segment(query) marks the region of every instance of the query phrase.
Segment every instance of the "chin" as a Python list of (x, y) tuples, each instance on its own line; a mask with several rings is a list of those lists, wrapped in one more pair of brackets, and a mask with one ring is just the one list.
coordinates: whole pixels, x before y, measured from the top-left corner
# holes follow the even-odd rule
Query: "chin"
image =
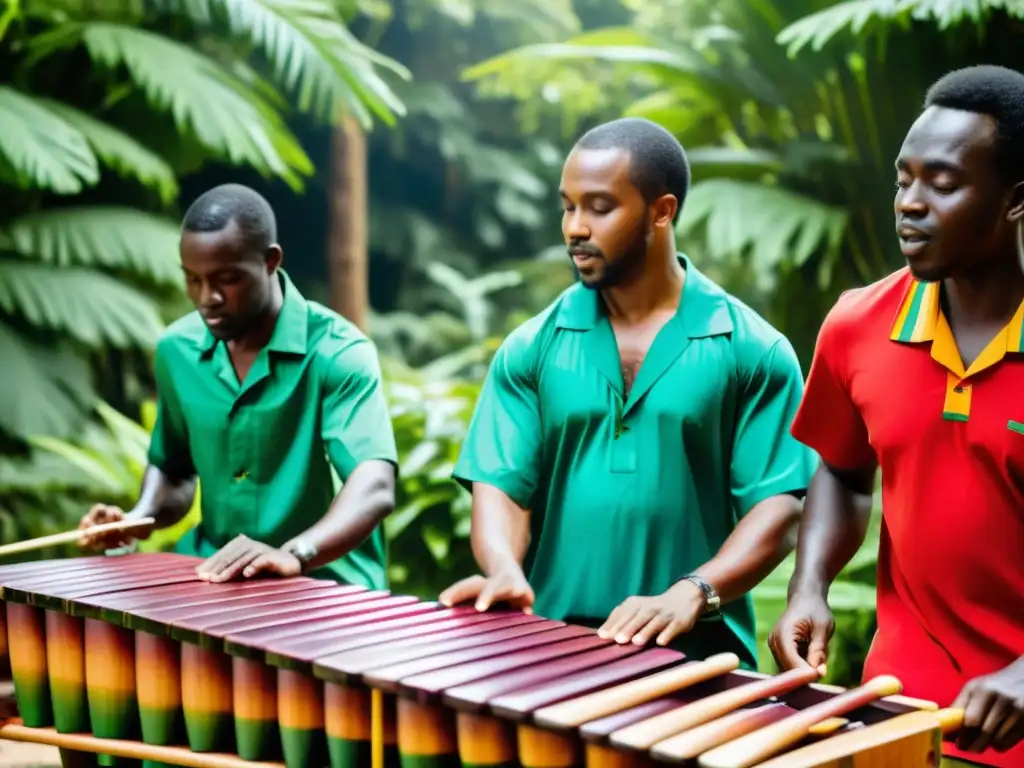
[(937, 282), (949, 277), (949, 271), (948, 266), (930, 259), (912, 259), (908, 258), (907, 262), (909, 270), (914, 278), (920, 281), (929, 282)]
[(212, 327), (207, 325), (208, 330), (215, 340), (227, 342), (233, 340), (236, 334), (232, 330), (231, 328), (225, 327)]
[(579, 272), (577, 272), (579, 280), (583, 287), (592, 290), (598, 290), (604, 287), (604, 281), (605, 275), (602, 273), (591, 273), (585, 275)]

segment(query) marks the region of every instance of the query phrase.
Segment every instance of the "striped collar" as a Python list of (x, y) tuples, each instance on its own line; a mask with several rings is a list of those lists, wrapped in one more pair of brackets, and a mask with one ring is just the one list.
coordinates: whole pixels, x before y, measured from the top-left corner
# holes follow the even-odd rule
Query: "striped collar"
[(965, 371), (953, 334), (940, 306), (941, 283), (913, 280), (908, 288), (891, 329), (890, 340), (902, 343), (932, 342), (932, 357), (962, 377), (970, 376), (997, 363), (1008, 353), (1024, 353), (1024, 300), (1020, 305), (1010, 322), (995, 336), (969, 368)]

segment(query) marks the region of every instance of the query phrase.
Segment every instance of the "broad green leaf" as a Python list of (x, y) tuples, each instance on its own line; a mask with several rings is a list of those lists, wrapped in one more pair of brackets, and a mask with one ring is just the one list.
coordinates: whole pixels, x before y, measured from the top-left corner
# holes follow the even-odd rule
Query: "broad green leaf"
[(312, 174), (312, 164), (281, 118), (256, 91), (247, 87), (212, 60), (181, 43), (147, 30), (103, 22), (64, 25), (60, 33), (48, 39), (46, 52), (82, 42), (94, 62), (111, 70), (123, 66), (154, 107), (171, 115), (177, 128), (193, 135), (206, 148), (234, 164), (250, 165), (262, 173), (277, 175), (295, 188), (302, 186), (298, 174)]
[(684, 49), (670, 50), (653, 46), (642, 33), (627, 29), (609, 29), (578, 36), (565, 43), (526, 45), (475, 65), (463, 71), (463, 80), (476, 80), (484, 77), (522, 71), (523, 65), (533, 61), (549, 62), (579, 60), (647, 67), (665, 76), (702, 74), (713, 77), (710, 64), (697, 53)]
[[(403, 104), (374, 68), (379, 67), (406, 80), (412, 78), (408, 70), (393, 60), (377, 53), (353, 36), (342, 21), (332, 0), (189, 0), (188, 5), (205, 5), (205, 15), (212, 19), (224, 14), (232, 33), (247, 37), (267, 55), (278, 81), (297, 97), (299, 110), (312, 110), (320, 119), (337, 120), (344, 111), (355, 114), (367, 129), (371, 124), (371, 111), (388, 124), (394, 124), (396, 114), (404, 114)], [(165, 7), (180, 7), (183, 0), (158, 0)]]
[(150, 442), (150, 432), (140, 424), (128, 418), (103, 401), (98, 401), (96, 408), (112, 439), (117, 444), (119, 451), (119, 458), (126, 462), (132, 469), (140, 477), (148, 462), (148, 449)]
[(782, 262), (799, 266), (819, 248), (836, 249), (840, 243), (847, 221), (847, 212), (780, 187), (716, 177), (695, 184), (689, 193), (678, 226), (679, 232), (685, 236), (703, 226), (707, 252), (716, 258), (726, 258), (748, 254), (757, 269), (769, 269)]
[(5, 260), (0, 262), (0, 309), (7, 313), (20, 316), (36, 327), (63, 333), (90, 346), (109, 345), (120, 348), (134, 346), (152, 348), (163, 328), (156, 306), (149, 297), (119, 280), (92, 270), (70, 267), (56, 268), (40, 263)]
[(180, 286), (182, 281), (178, 252), (179, 231), (177, 226), (168, 219), (136, 209), (106, 206), (50, 209), (24, 216), (10, 223), (0, 234), (0, 240), (19, 253), (58, 266), (100, 266), (118, 270), (130, 270), (167, 285)]
[(107, 493), (120, 492), (123, 488), (123, 480), (104, 458), (87, 449), (81, 448), (66, 441), (46, 436), (38, 436), (30, 439), (31, 444), (37, 449), (49, 452), (60, 457), (78, 469), (100, 490)]
[(3, 373), (0, 377), (0, 427), (12, 434), (25, 438), (42, 434), (63, 437), (72, 433), (82, 421), (85, 411), (85, 402), (91, 402), (94, 397), (88, 363), (66, 344), (42, 346), (20, 334), (0, 320), (0, 347), (3, 351)]
[(45, 102), (0, 84), (0, 153), (0, 178), (24, 187), (39, 187), (61, 194), (77, 194), (86, 187), (95, 185), (99, 179), (99, 166), (85, 135), (48, 107)]
[(95, 153), (106, 165), (124, 177), (132, 177), (157, 191), (165, 204), (173, 201), (178, 193), (178, 184), (174, 171), (160, 156), (134, 138), (111, 125), (59, 101), (46, 98), (39, 100), (45, 107), (61, 117), (84, 136)]
[(779, 43), (786, 46), (789, 54), (794, 55), (803, 48), (810, 46), (812, 50), (820, 50), (841, 32), (847, 31), (855, 35), (862, 35), (874, 23), (898, 23), (905, 28), (909, 20), (931, 23), (944, 31), (964, 22), (980, 24), (998, 10), (1017, 18), (1024, 18), (1024, 4), (1017, 0), (846, 0), (804, 17), (784, 28), (776, 38)]
[(39, 450), (33, 452), (25, 459), (0, 455), (0, 496), (13, 493), (40, 494), (47, 495), (72, 488), (88, 486), (91, 482), (90, 476), (70, 464), (63, 458), (47, 451)]
[(870, 22), (880, 19), (892, 19), (905, 14), (909, 5), (903, 0), (846, 0), (832, 5), (817, 12), (804, 17), (784, 28), (776, 38), (779, 44), (787, 47), (788, 54), (793, 56), (803, 48), (809, 46), (816, 51), (820, 50), (841, 31), (847, 30), (855, 35), (860, 34)]
[(724, 176), (734, 179), (741, 177), (746, 178), (754, 178), (779, 171), (782, 167), (782, 160), (772, 151), (756, 149), (735, 149), (727, 147), (699, 147), (687, 150), (687, 156), (695, 178), (705, 175)]

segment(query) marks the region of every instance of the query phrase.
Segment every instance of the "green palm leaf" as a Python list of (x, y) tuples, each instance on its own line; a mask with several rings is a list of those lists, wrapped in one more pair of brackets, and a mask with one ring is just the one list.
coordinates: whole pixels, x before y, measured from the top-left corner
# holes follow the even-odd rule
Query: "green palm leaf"
[(39, 187), (60, 194), (75, 194), (99, 181), (99, 167), (86, 136), (39, 100), (6, 86), (0, 86), (0, 154), (0, 178), (23, 188)]
[(535, 75), (548, 70), (562, 62), (577, 60), (628, 64), (667, 77), (698, 74), (709, 79), (718, 79), (712, 66), (696, 52), (685, 48), (671, 50), (657, 46), (649, 36), (631, 28), (606, 28), (578, 35), (564, 43), (536, 44), (523, 46), (475, 65), (464, 71), (463, 79), (475, 80), (490, 76), (512, 76)]
[(65, 345), (45, 347), (37, 344), (22, 336), (9, 326), (0, 321), (0, 346), (3, 350), (3, 374), (0, 378), (0, 428), (12, 434), (21, 436), (44, 434), (62, 437), (71, 434), (81, 421), (86, 403), (90, 402), (96, 397), (91, 388), (88, 364)]
[(235, 34), (246, 36), (266, 54), (277, 78), (297, 97), (299, 109), (313, 111), (320, 119), (335, 120), (344, 110), (356, 115), (369, 128), (371, 111), (389, 124), (393, 124), (395, 113), (404, 114), (404, 107), (390, 87), (373, 68), (377, 65), (407, 81), (412, 75), (398, 63), (373, 51), (352, 35), (345, 26), (332, 0), (158, 0), (163, 7), (187, 9), (193, 16), (213, 21), (217, 10), (226, 17), (229, 26)]
[(215, 62), (183, 44), (146, 30), (109, 23), (94, 22), (66, 24), (36, 44), (36, 55), (44, 55), (61, 48), (83, 43), (93, 61), (112, 69), (123, 66), (153, 106), (172, 115), (177, 128), (194, 136), (203, 146), (236, 165), (248, 164), (262, 173), (277, 175), (297, 189), (301, 184), (298, 174), (311, 174), (313, 169), (309, 159), (278, 113), (256, 92), (228, 73)]
[(702, 225), (708, 254), (715, 258), (725, 259), (747, 253), (758, 270), (768, 270), (781, 262), (801, 265), (822, 246), (834, 253), (841, 243), (848, 216), (846, 211), (780, 187), (716, 177), (694, 185), (686, 200), (677, 228), (682, 236), (692, 234)]
[(809, 45), (813, 50), (820, 50), (840, 32), (847, 30), (854, 35), (860, 34), (874, 24), (899, 22), (904, 27), (912, 20), (930, 22), (944, 30), (965, 21), (979, 23), (994, 11), (1004, 11), (1017, 18), (1024, 18), (1024, 4), (1017, 0), (846, 0), (804, 17), (783, 29), (777, 37), (777, 42), (786, 46), (790, 56)]
[(181, 272), (177, 254), (179, 235), (178, 227), (168, 219), (136, 209), (98, 206), (48, 210), (24, 216), (10, 223), (0, 235), (0, 243), (25, 256), (35, 258), (56, 266), (99, 266), (117, 270), (129, 269), (163, 284), (178, 286), (181, 282)]
[(0, 262), (0, 308), (6, 313), (20, 316), (35, 327), (62, 332), (81, 342), (93, 346), (105, 344), (120, 348), (132, 346), (153, 347), (163, 328), (155, 303), (144, 294), (114, 278), (89, 269), (65, 267), (54, 268), (44, 264), (8, 260)]
[(158, 191), (162, 202), (169, 205), (178, 195), (178, 184), (174, 171), (161, 157), (132, 137), (112, 126), (64, 103), (45, 98), (38, 101), (84, 135), (95, 154), (109, 167), (125, 178), (135, 178), (144, 184)]

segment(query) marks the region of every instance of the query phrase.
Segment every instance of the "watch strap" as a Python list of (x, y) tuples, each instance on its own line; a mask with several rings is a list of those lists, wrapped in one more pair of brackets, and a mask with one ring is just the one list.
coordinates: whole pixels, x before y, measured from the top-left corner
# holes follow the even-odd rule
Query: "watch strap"
[(286, 551), (293, 555), (301, 563), (303, 572), (305, 572), (310, 562), (315, 558), (318, 553), (317, 548), (306, 540), (300, 539), (295, 539), (286, 546)]
[(698, 575), (694, 574), (688, 574), (679, 579), (693, 583), (700, 589), (703, 595), (705, 603), (703, 613), (705, 616), (717, 614), (720, 609), (720, 598), (717, 593), (711, 585)]

